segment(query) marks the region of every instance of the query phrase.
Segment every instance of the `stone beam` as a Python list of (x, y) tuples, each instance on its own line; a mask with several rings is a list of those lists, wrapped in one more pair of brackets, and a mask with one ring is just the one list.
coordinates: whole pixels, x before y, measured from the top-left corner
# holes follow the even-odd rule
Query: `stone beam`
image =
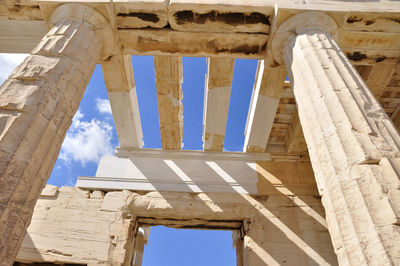
[(390, 81), (396, 69), (396, 65), (395, 63), (391, 63), (387, 64), (383, 62), (377, 64), (373, 66), (366, 80), (365, 79), (366, 84), (371, 90), (371, 91), (375, 97), (379, 100)]
[(301, 161), (300, 157), (296, 155), (289, 155), (283, 154), (285, 152), (280, 152), (281, 154), (271, 153), (254, 153), (232, 152), (197, 151), (181, 150), (168, 150), (146, 149), (136, 149), (126, 148), (122, 149), (120, 148), (116, 148), (115, 155), (121, 158), (126, 158), (131, 156), (147, 158), (151, 158), (155, 157), (160, 158), (164, 157), (165, 159), (176, 158), (191, 158), (195, 159), (224, 160), (229, 160), (233, 161), (238, 160), (269, 161)]
[(252, 59), (259, 59), (265, 56), (268, 35), (264, 34), (227, 33), (191, 32), (181, 32), (168, 29), (155, 30), (147, 29), (138, 29), (136, 30), (122, 29), (118, 31), (124, 54), (151, 55), (180, 56), (193, 56), (202, 57), (229, 56), (237, 58)]
[(292, 120), (289, 126), (288, 133), (287, 133), (285, 141), (286, 151), (287, 154), (303, 154), (307, 153), (307, 145), (304, 138), (303, 132), (298, 115), (297, 110), (293, 115)]
[(294, 16), (281, 25), (273, 41), (274, 55), (278, 62), (285, 62), (293, 88), (298, 108), (298, 112), (318, 186), (326, 212), (328, 227), (339, 263), (345, 265), (399, 265), (400, 252), (398, 245), (400, 238), (400, 231), (398, 225), (400, 217), (398, 211), (400, 203), (397, 199), (397, 191), (392, 189), (399, 184), (399, 174), (383, 161), (399, 160), (400, 135), (380, 105), (334, 39), (337, 31), (336, 22), (328, 15), (318, 12), (305, 12)]
[(228, 115), (232, 82), (235, 60), (232, 58), (211, 58), (207, 58), (207, 72), (205, 90), (204, 106), (203, 125), (203, 146), (205, 151), (222, 151), (223, 149), (225, 133)]
[(207, 1), (207, 3), (199, 2), (176, 0), (170, 0), (168, 10), (168, 18), (172, 29), (180, 31), (211, 32), (237, 32), (252, 33), (269, 32), (271, 23), (270, 18), (274, 10), (274, 6), (272, 2), (260, 1), (243, 2), (233, 1)]
[(105, 52), (102, 32), (106, 30), (108, 24), (101, 15), (88, 7), (75, 4), (65, 4), (56, 9), (51, 17), (50, 22), (54, 26), (25, 60), (11, 75), (0, 88), (0, 152), (0, 258), (1, 265), (11, 265), (19, 249), (29, 224), (36, 201), (50, 174), (59, 152), (66, 133), (78, 108), (83, 94), (93, 72), (97, 62)]
[(182, 99), (183, 97), (181, 84), (182, 82), (182, 57), (159, 56), (155, 56), (154, 59), (157, 94), (160, 128), (162, 148), (168, 150), (180, 150), (182, 146), (183, 130), (183, 108)]
[(30, 53), (33, 48), (39, 43), (48, 31), (48, 27), (44, 21), (17, 20), (4, 20), (0, 19), (0, 53)]
[[(227, 56), (232, 53), (232, 57), (255, 58), (262, 59), (265, 55), (262, 50), (256, 54), (257, 46), (262, 48), (263, 44), (254, 43), (255, 38), (266, 38), (271, 32), (272, 17), (275, 2), (258, 0), (249, 2), (227, 1), (222, 2), (170, 1), (159, 0), (153, 1), (140, 1), (128, 2), (124, 0), (110, 3), (102, 1), (81, 1), (86, 5), (90, 6), (108, 17), (119, 33), (125, 35), (129, 32), (128, 43), (124, 43), (124, 50), (130, 50), (126, 54), (143, 53), (162, 55), (175, 55), (210, 56), (214, 54)], [(318, 9), (333, 15), (340, 25), (340, 36), (338, 42), (349, 57), (357, 62), (372, 59), (379, 60), (399, 57), (400, 25), (395, 21), (398, 17), (399, 4), (390, 3), (390, 9), (386, 9), (389, 3), (379, 2), (379, 12), (376, 11), (376, 3), (364, 3), (360, 6), (353, 3), (343, 3), (338, 6), (329, 5), (314, 1), (305, 5), (291, 1), (280, 1), (277, 5), (277, 10), (283, 20), (305, 9)], [(0, 52), (27, 52), (44, 36), (42, 31), (46, 32), (45, 21), (52, 10), (63, 1), (57, 0), (21, 1), (17, 3), (8, 0), (0, 2), (0, 10), (1, 24), (8, 25), (0, 28), (1, 39), (0, 46)], [(202, 36), (203, 41), (194, 46), (195, 42), (188, 40), (188, 36), (192, 36), (197, 41), (196, 37)], [(157, 38), (148, 37), (149, 30), (153, 34), (157, 34)], [(222, 33), (219, 39), (215, 36)], [(145, 47), (149, 47), (150, 51), (146, 51)], [(170, 32), (169, 36), (162, 36)], [(213, 41), (212, 45), (205, 46)], [(179, 36), (179, 41), (174, 41)]]
[[(271, 183), (265, 182), (262, 173), (262, 165), (268, 165), (281, 174), (286, 173), (287, 178), (286, 182), (296, 182), (287, 188), (294, 193), (312, 193), (317, 196), (318, 192), (310, 163), (305, 161), (278, 161), (271, 155), (264, 153), (243, 153), (195, 151), (148, 151), (140, 149), (133, 152), (124, 152), (123, 158), (119, 152), (114, 156), (106, 155), (100, 160), (95, 177), (79, 176), (76, 186), (81, 188), (90, 189), (115, 190), (160, 191), (210, 192), (253, 194), (263, 195), (273, 191), (272, 187), (278, 188), (283, 183), (265, 175)], [(306, 170), (303, 174), (299, 173)]]
[[(397, 91), (397, 90), (400, 86), (400, 61), (396, 64), (395, 71), (391, 81), (390, 81), (389, 85), (391, 88), (391, 90)], [(396, 128), (400, 131), (400, 103), (398, 103), (394, 111), (391, 116), (391, 118)]]
[[(381, 97), (387, 98), (389, 92), (389, 96), (394, 96), (396, 95), (391, 95), (390, 91), (393, 90), (390, 85), (391, 81), (393, 77), (396, 73), (396, 64), (398, 63), (398, 59), (396, 60), (386, 60), (370, 65), (356, 65), (356, 68), (360, 75), (364, 80), (371, 91), (376, 98), (380, 101), (382, 100)], [(385, 108), (388, 113), (392, 113), (395, 111), (393, 105), (391, 108), (393, 109), (389, 111), (386, 105)]]
[[(249, 33), (222, 31), (223, 32), (207, 32), (181, 31), (155, 28), (147, 29), (139, 27), (121, 27), (117, 24), (119, 34), (123, 41), (125, 54), (158, 55), (209, 56), (230, 56), (240, 58), (264, 59), (265, 55), (264, 45), (267, 41), (269, 32), (257, 33)], [(400, 33), (374, 32), (348, 31), (342, 30), (340, 34), (340, 39), (339, 43), (343, 48), (346, 55), (356, 64), (388, 60), (400, 57), (400, 52), (399, 45)], [(44, 21), (16, 20), (0, 20), (0, 52), (5, 52), (28, 53), (41, 39), (47, 31), (47, 27)], [(211, 41), (214, 46), (207, 46)], [(379, 30), (384, 30), (384, 28), (379, 28)]]
[(113, 2), (115, 18), (115, 24), (118, 29), (153, 28), (162, 28), (168, 25), (168, 9), (169, 1), (162, 0), (140, 1), (135, 1), (117, 0)]
[[(292, 13), (310, 10), (319, 10), (329, 12), (334, 15), (340, 15), (337, 19), (340, 24), (344, 23), (348, 29), (358, 29), (363, 30), (376, 29), (380, 32), (382, 28), (387, 29), (387, 25), (396, 27), (396, 13), (400, 12), (400, 3), (388, 0), (379, 1), (379, 9), (376, 2), (351, 2), (340, 0), (332, 0), (328, 3), (324, 0), (315, 0), (305, 3), (297, 1), (253, 0), (249, 1), (226, 0), (210, 1), (180, 0), (169, 1), (161, 0), (137, 1), (113, 0), (113, 5), (120, 15), (121, 25), (126, 25), (130, 27), (141, 27), (146, 26), (161, 27), (166, 20), (168, 14), (170, 20), (185, 25), (185, 23), (192, 22), (192, 26), (201, 27), (197, 24), (205, 24), (201, 30), (210, 27), (221, 28), (221, 30), (247, 30), (246, 26), (250, 29), (263, 26), (263, 17), (258, 14), (270, 15), (275, 5), (281, 10), (285, 10)], [(12, 19), (25, 19), (40, 20), (43, 14), (40, 7), (44, 4), (51, 4), (55, 5), (66, 2), (62, 0), (47, 0), (23, 1), (3, 0), (0, 4), (0, 16)], [(109, 1), (99, 0), (82, 0), (73, 2), (85, 4), (92, 7), (109, 5)], [(179, 11), (192, 11), (194, 16), (183, 16), (179, 16)], [(231, 21), (226, 18), (238, 13), (238, 19)], [(342, 23), (341, 17), (345, 17)], [(237, 25), (232, 25), (234, 21)]]
[(131, 55), (125, 55), (117, 54), (102, 62), (102, 68), (106, 86), (115, 124), (120, 146), (121, 147), (126, 147), (141, 148), (143, 144), (142, 141), (142, 131), (138, 105), (131, 60)]
[(361, 47), (364, 49), (372, 50), (377, 49), (383, 50), (380, 52), (384, 53), (384, 50), (396, 50), (400, 49), (400, 33), (394, 32), (374, 32), (352, 31), (343, 31), (345, 30), (339, 32), (339, 36), (340, 36), (338, 41), (341, 45), (341, 47), (348, 48), (352, 48)]
[(249, 109), (245, 132), (245, 137), (244, 152), (265, 152), (272, 127), (277, 110), (280, 98), (284, 85), (286, 74), (286, 70), (279, 66), (274, 66), (270, 58), (266, 60), (262, 60), (259, 62), (253, 90), (252, 97)]
[(394, 125), (397, 129), (399, 132), (400, 130), (400, 104), (399, 104), (391, 116), (391, 119)]

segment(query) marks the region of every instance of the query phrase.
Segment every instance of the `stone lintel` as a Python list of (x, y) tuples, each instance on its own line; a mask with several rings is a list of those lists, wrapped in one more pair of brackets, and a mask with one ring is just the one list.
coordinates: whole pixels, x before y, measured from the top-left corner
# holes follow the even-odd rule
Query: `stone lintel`
[(224, 145), (225, 133), (228, 116), (232, 82), (235, 60), (234, 58), (212, 58), (207, 58), (207, 73), (206, 77), (204, 106), (203, 125), (203, 146), (204, 150), (213, 151), (222, 151)]

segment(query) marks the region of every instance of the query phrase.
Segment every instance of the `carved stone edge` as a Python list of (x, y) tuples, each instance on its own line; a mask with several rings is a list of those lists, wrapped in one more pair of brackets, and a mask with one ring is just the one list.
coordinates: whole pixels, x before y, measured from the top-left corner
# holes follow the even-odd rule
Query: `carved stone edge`
[(307, 11), (295, 15), (291, 17), (287, 20), (282, 23), (277, 30), (272, 40), (271, 47), (273, 55), (276, 61), (280, 64), (284, 64), (283, 55), (283, 49), (286, 45), (289, 42), (298, 35), (308, 32), (323, 32), (330, 33), (336, 41), (338, 38), (338, 27), (334, 19), (325, 13), (317, 11)]
[(92, 8), (88, 6), (82, 4), (72, 3), (67, 3), (59, 6), (53, 11), (49, 19), (49, 23), (54, 26), (60, 21), (64, 19), (71, 19), (79, 21), (89, 24), (93, 30), (100, 34), (103, 45), (100, 60), (104, 60), (113, 54), (113, 51), (115, 46), (113, 33), (111, 25), (104, 16)]

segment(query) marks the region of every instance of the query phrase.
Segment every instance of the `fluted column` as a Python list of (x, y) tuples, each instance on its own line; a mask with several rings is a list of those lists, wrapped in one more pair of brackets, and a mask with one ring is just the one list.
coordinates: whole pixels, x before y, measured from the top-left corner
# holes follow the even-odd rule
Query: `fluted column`
[(287, 68), (296, 99), (300, 119), (318, 186), (326, 212), (328, 226), (338, 260), (341, 265), (400, 265), (400, 244), (399, 215), (400, 201), (398, 196), (400, 185), (398, 173), (395, 166), (400, 164), (398, 159), (399, 155), (400, 136), (387, 115), (335, 41), (336, 31), (336, 23), (327, 15), (317, 12), (306, 12), (294, 16), (280, 26), (273, 41), (274, 55), (277, 61), (284, 62)]
[(11, 265), (18, 251), (25, 234), (37, 199), (51, 172), (58, 155), (62, 142), (76, 112), (86, 87), (104, 48), (102, 37), (107, 24), (103, 17), (88, 7), (75, 4), (68, 4), (58, 7), (53, 13), (50, 21), (54, 26), (22, 64), (17, 67), (8, 79), (0, 88), (0, 265)]

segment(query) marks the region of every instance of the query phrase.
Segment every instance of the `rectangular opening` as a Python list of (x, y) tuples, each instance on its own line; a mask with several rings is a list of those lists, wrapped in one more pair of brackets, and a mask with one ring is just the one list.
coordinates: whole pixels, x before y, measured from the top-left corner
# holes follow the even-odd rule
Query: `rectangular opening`
[(143, 141), (144, 145), (143, 148), (157, 149), (161, 148), (161, 143), (159, 119), (157, 99), (157, 94), (155, 77), (154, 58), (153, 56), (142, 56), (132, 55), (132, 62), (133, 72), (136, 89), (141, 124), (143, 135)]
[(203, 129), (203, 111), (205, 78), (207, 71), (206, 57), (182, 57), (183, 69), (183, 81), (182, 85), (183, 97), (183, 145), (184, 143), (183, 150), (203, 150), (203, 145), (202, 135)]
[(136, 232), (135, 249), (132, 262), (132, 266), (152, 266), (156, 265), (171, 266), (185, 265), (198, 266), (216, 266), (222, 265), (227, 266), (242, 265), (242, 246), (241, 221), (206, 221), (193, 219), (187, 220), (166, 219), (162, 220), (147, 218), (140, 218)]
[(232, 84), (232, 88), (229, 106), (229, 110), (225, 136), (224, 151), (234, 151), (239, 152), (243, 151), (243, 148), (245, 140), (245, 129), (251, 97), (254, 85), (257, 67), (257, 60), (243, 59), (235, 59), (235, 64)]

